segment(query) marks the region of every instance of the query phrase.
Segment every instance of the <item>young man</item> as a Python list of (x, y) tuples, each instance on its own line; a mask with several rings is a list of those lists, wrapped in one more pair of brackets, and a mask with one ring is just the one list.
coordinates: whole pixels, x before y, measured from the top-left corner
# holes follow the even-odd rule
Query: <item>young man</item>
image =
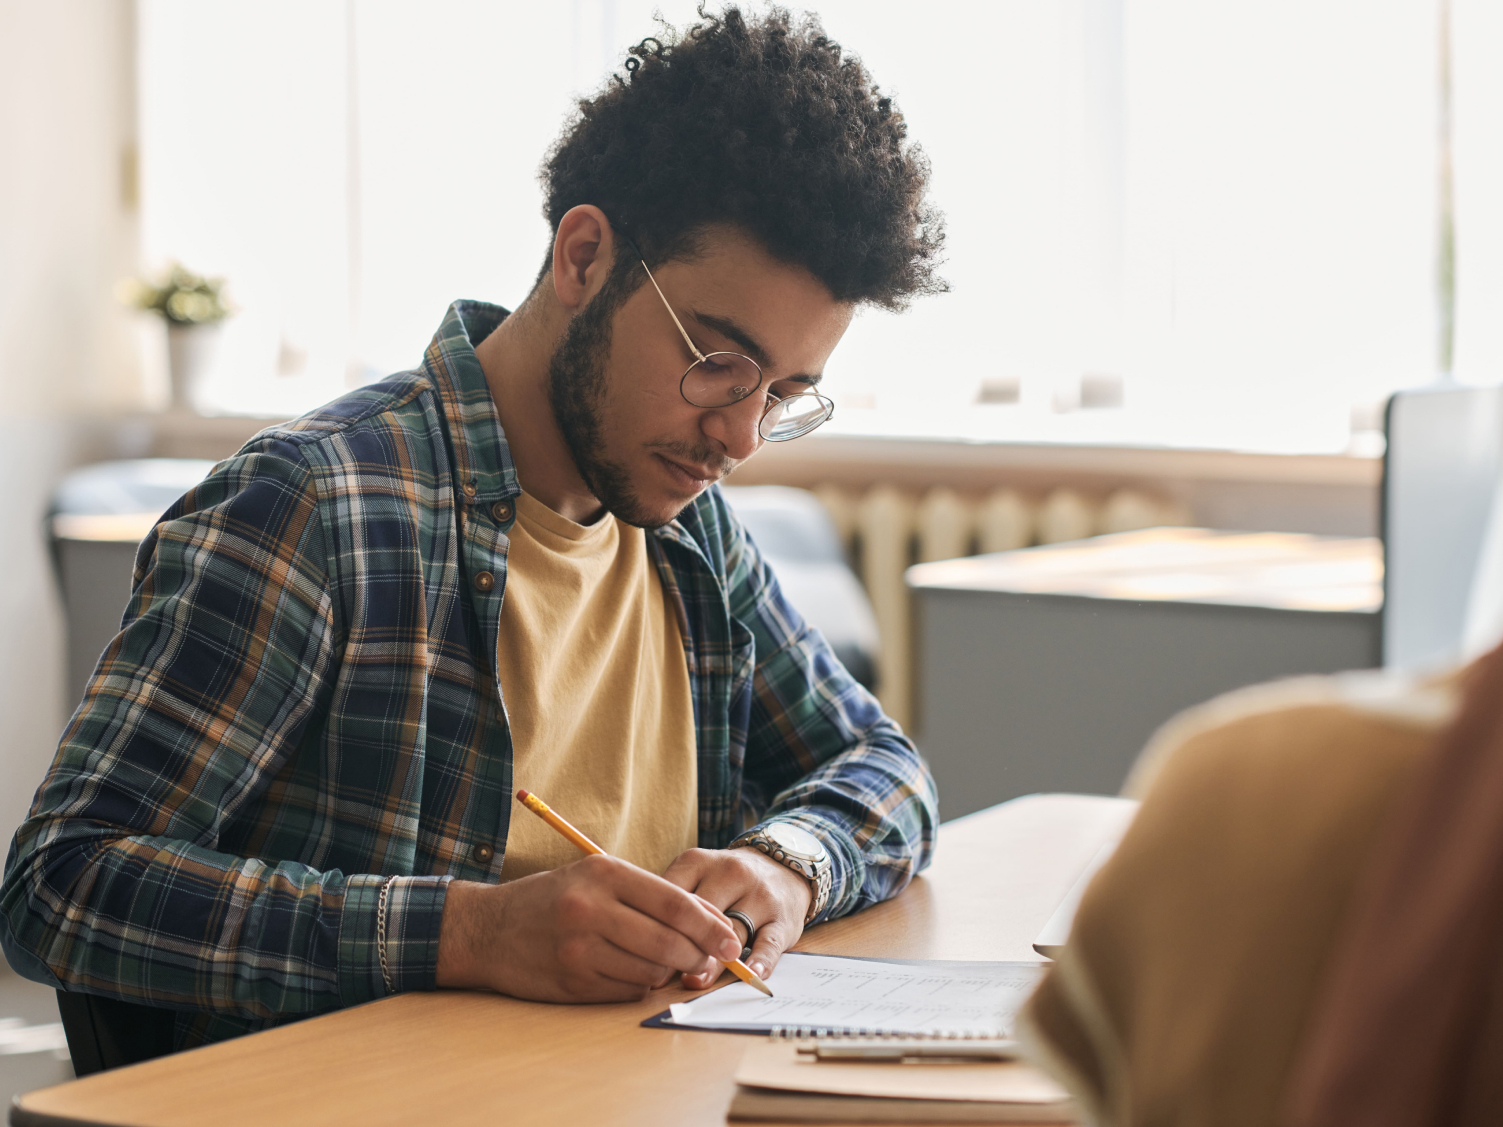
[[(800, 619), (713, 484), (766, 441), (798, 437), (828, 417), (819, 375), (860, 302), (898, 307), (912, 294), (933, 289), (939, 225), (922, 200), (928, 172), (892, 105), (816, 26), (776, 13), (756, 23), (732, 9), (668, 44), (648, 39), (559, 142), (544, 168), (553, 249), (536, 287), (515, 314), (471, 301), (452, 306), (421, 366), (260, 435), (171, 509), (142, 547), (125, 628), (105, 653), (8, 858), (0, 909), (0, 938), (14, 968), (46, 984), (177, 1010), (175, 1044), (193, 1045), (403, 990), (458, 985), (559, 1002), (631, 999), (674, 978), (705, 988), (750, 938), (749, 963), (765, 975), (807, 925), (890, 898), (929, 860), (936, 818), (933, 784), (915, 749)], [(511, 800), (517, 788), (534, 789), (613, 854), (585, 859)]]

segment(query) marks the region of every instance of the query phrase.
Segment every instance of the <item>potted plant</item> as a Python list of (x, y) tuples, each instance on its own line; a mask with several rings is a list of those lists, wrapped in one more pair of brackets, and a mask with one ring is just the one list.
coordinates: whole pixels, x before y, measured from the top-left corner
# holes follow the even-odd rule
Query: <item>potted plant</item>
[(139, 308), (156, 312), (165, 322), (168, 335), (168, 354), (173, 406), (178, 409), (192, 406), (197, 385), (212, 361), (221, 322), (234, 311), (223, 295), (224, 279), (200, 276), (174, 261), (156, 282), (134, 279), (129, 284), (128, 300)]

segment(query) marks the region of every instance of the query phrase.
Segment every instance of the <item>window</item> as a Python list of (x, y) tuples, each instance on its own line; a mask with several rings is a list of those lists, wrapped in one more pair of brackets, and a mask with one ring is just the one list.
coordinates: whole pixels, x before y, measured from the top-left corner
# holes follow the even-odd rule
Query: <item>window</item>
[[(1439, 0), (1274, 0), (1258, 5), (1209, 5), (1188, 0), (1015, 0), (929, 6), (868, 0), (831, 0), (818, 6), (828, 32), (867, 62), (933, 160), (935, 200), (949, 216), (949, 295), (919, 300), (905, 316), (863, 312), (831, 362), (828, 381), (841, 407), (830, 427), (869, 432), (1330, 451), (1348, 448), (1352, 409), (1437, 373)], [(299, 412), (372, 377), (415, 365), (450, 300), (475, 296), (514, 306), (528, 290), (548, 245), (535, 171), (578, 94), (596, 86), (630, 43), (652, 32), (654, 9), (680, 23), (694, 17), (689, 0), (582, 0), (552, 4), (457, 0), (267, 0), (253, 5), (141, 0), (143, 239), (149, 265), (173, 258), (226, 277), (243, 312), (230, 322), (204, 406), (218, 411)], [(1491, 62), (1503, 47), (1503, 11), (1483, 0), (1451, 0), (1457, 288), (1455, 374), (1479, 382), (1503, 375), (1503, 219), (1488, 202), (1503, 197), (1503, 79)]]

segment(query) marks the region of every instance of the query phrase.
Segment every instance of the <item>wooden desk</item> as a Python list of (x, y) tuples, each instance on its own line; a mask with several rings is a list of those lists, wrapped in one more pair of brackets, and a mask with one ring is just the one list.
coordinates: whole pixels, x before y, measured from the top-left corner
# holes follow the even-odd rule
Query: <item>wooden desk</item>
[[(211, 1122), (221, 1127), (257, 1124), (498, 1124), (640, 1125), (650, 1127), (722, 1124), (733, 1092), (732, 1076), (747, 1041), (738, 1035), (640, 1028), (639, 1021), (690, 995), (677, 987), (658, 991), (639, 1005), (557, 1006), (469, 992), (412, 993), (24, 1095), (10, 1110), (14, 1127), (77, 1127), (88, 1124), (170, 1127)], [(1119, 798), (1038, 794), (943, 825), (934, 865), (895, 901), (809, 931), (796, 949), (815, 952), (914, 958), (1033, 960), (1032, 940), (1106, 835), (1127, 824), (1135, 804)]]

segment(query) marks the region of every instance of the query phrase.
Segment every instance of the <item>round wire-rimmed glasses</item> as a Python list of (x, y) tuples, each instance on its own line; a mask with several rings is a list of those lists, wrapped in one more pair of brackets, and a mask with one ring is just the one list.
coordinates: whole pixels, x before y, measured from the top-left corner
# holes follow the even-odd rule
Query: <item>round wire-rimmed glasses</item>
[[(685, 330), (646, 264), (642, 261), (643, 268), (695, 360), (680, 378), (680, 394), (692, 406), (711, 409), (732, 406), (758, 391), (764, 379), (760, 366), (750, 358), (739, 353), (723, 352), (701, 353)], [(834, 403), (826, 397), (812, 391), (778, 397), (769, 390), (767, 405), (759, 419), (758, 432), (764, 440), (772, 442), (788, 441), (810, 433), (833, 415)]]

